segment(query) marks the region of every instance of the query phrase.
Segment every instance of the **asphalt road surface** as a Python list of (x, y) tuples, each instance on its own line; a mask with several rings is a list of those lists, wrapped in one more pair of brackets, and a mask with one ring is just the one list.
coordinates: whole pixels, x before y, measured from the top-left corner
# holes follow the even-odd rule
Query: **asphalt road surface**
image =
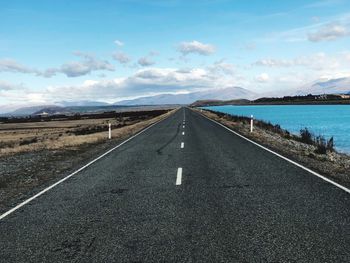
[(182, 108), (168, 118), (145, 131), (93, 164), (4, 218), (0, 222), (0, 262), (6, 262), (307, 262), (350, 262), (350, 195), (333, 185), (231, 133), (217, 124), (188, 109)]

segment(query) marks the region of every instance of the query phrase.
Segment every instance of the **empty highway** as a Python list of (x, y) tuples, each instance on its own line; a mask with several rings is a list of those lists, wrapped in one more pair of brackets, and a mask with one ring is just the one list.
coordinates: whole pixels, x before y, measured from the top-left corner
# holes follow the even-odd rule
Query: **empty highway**
[(156, 124), (66, 180), (0, 220), (0, 262), (350, 262), (350, 194), (291, 163), (245, 140), (188, 108), (181, 108), (168, 118)]

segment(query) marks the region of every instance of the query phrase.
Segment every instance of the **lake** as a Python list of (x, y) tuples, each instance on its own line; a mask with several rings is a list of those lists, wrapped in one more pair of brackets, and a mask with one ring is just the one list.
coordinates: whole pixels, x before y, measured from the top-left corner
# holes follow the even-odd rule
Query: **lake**
[(335, 146), (338, 151), (343, 152), (350, 153), (350, 105), (272, 105), (250, 106), (238, 106), (229, 105), (225, 106), (216, 106), (204, 107), (202, 108), (234, 115), (243, 116), (248, 116), (253, 115), (255, 119), (269, 121), (274, 124), (279, 124), (283, 128), (293, 133), (298, 134), (301, 129), (306, 127), (316, 135), (322, 135), (327, 138), (334, 137)]

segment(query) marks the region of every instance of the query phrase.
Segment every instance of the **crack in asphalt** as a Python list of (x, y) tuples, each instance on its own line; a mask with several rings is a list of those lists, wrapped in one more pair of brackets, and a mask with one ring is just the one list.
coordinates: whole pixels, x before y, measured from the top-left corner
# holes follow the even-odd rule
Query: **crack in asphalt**
[(161, 155), (162, 154), (162, 150), (166, 147), (172, 142), (173, 142), (179, 133), (180, 131), (180, 127), (182, 124), (183, 123), (179, 123), (177, 127), (176, 133), (172, 136), (174, 137), (171, 137), (169, 141), (167, 142), (162, 146), (158, 149), (156, 151), (158, 155)]

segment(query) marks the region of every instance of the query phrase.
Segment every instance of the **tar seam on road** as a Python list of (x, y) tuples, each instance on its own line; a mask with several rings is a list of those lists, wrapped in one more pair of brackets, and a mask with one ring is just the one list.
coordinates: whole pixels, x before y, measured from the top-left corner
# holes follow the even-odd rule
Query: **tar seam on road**
[(184, 142), (181, 142), (181, 148), (184, 148)]
[(178, 168), (177, 173), (176, 185), (181, 185), (182, 181), (182, 168), (180, 168), (182, 167)]
[(249, 142), (273, 154), (291, 163), (300, 168), (316, 176), (333, 185), (341, 189), (350, 194), (350, 189), (347, 188), (335, 182), (316, 172), (292, 160), (272, 150), (257, 143), (234, 131), (222, 124), (214, 120), (213, 120), (202, 114), (200, 114), (200, 115), (213, 122), (219, 125), (229, 131)]
[[(144, 132), (159, 123), (169, 118), (172, 114), (170, 114), (165, 118), (158, 121), (150, 125), (134, 135), (124, 141), (106, 152), (90, 162), (77, 170), (69, 175), (61, 179), (52, 185), (46, 188), (33, 196), (14, 207), (8, 211), (0, 215), (0, 221), (4, 218), (17, 210), (43, 194), (48, 191), (55, 187), (86, 168), (100, 159), (107, 155), (113, 151), (126, 143)], [(173, 114), (176, 113), (175, 111)]]

